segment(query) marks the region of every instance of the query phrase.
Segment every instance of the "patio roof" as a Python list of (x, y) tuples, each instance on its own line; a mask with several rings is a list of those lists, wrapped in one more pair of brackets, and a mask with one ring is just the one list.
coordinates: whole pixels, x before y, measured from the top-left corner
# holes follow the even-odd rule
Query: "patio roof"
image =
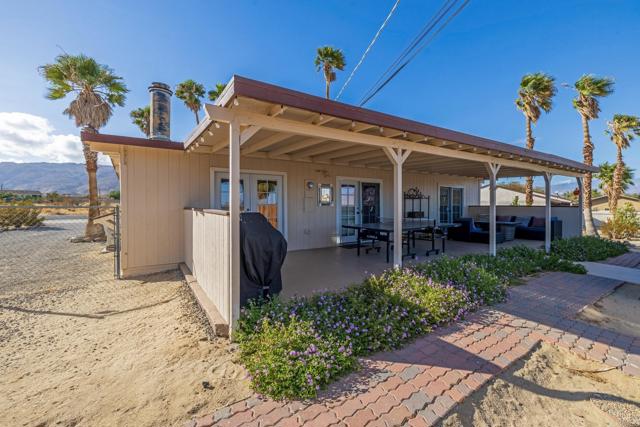
[(413, 152), (404, 164), (404, 172), (445, 174), (487, 178), (488, 174), (485, 164), (489, 162), (501, 164), (500, 176), (517, 176), (540, 175), (546, 172), (561, 175), (580, 176), (589, 171), (596, 172), (598, 168), (565, 158), (394, 116), (346, 104), (235, 75), (215, 105), (205, 105), (207, 116), (185, 141), (184, 148), (198, 152), (228, 154), (228, 122), (234, 118), (242, 124), (241, 152), (243, 156), (381, 169), (392, 169), (392, 164), (382, 148), (387, 147), (409, 149)]

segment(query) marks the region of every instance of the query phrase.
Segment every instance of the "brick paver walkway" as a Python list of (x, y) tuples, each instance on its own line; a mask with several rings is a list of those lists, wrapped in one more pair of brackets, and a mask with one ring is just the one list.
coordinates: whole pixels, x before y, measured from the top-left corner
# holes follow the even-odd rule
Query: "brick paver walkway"
[(224, 408), (209, 416), (189, 422), (188, 426), (365, 426), (431, 426), (465, 398), (543, 341), (568, 349), (582, 356), (621, 368), (627, 374), (640, 376), (640, 339), (622, 335), (573, 319), (574, 314), (603, 295), (613, 290), (620, 282), (599, 277), (561, 273), (549, 273), (530, 280), (527, 285), (511, 288), (508, 302), (478, 311), (457, 324), (441, 328), (398, 351), (377, 354), (362, 360), (364, 368), (336, 383), (319, 398), (309, 402), (276, 402), (253, 397)]
[(605, 263), (623, 267), (640, 268), (640, 252), (628, 252), (628, 253), (606, 260)]

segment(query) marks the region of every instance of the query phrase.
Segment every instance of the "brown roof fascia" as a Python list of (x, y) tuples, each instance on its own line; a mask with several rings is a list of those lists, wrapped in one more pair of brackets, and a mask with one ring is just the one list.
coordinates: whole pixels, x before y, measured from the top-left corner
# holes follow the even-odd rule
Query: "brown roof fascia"
[(184, 150), (183, 144), (179, 142), (158, 140), (143, 138), (131, 137), (105, 134), (82, 131), (80, 136), (83, 142), (89, 142), (106, 143), (118, 145), (123, 145), (149, 148), (177, 150)]

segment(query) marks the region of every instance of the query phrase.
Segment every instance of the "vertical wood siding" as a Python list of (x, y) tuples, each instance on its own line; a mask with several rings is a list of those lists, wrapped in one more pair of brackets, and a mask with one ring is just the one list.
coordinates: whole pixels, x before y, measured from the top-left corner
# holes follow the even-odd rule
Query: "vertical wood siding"
[[(138, 147), (126, 147), (120, 152), (123, 159), (121, 179), (122, 194), (123, 272), (125, 277), (173, 268), (185, 260), (184, 207), (210, 208), (210, 178), (211, 168), (223, 170), (228, 168), (228, 158), (222, 155), (192, 154), (168, 150), (161, 150)], [(392, 216), (393, 177), (391, 171), (265, 159), (241, 158), (241, 170), (284, 175), (284, 191), (285, 205), (284, 220), (290, 250), (320, 248), (335, 245), (338, 230), (336, 226), (337, 206), (317, 206), (317, 193), (305, 190), (305, 180), (311, 180), (317, 184), (332, 184), (337, 194), (337, 181), (338, 177), (382, 180), (382, 215), (388, 217)], [(416, 186), (425, 194), (431, 196), (430, 217), (435, 219), (438, 211), (438, 186), (459, 186), (464, 188), (464, 215), (468, 215), (466, 206), (479, 204), (480, 183), (479, 179), (440, 175), (406, 174), (403, 179), (404, 189)]]
[(229, 216), (225, 214), (218, 214), (201, 210), (187, 209), (184, 213), (184, 246), (185, 262), (205, 293), (214, 304), (224, 319), (228, 322), (230, 297), (229, 270)]

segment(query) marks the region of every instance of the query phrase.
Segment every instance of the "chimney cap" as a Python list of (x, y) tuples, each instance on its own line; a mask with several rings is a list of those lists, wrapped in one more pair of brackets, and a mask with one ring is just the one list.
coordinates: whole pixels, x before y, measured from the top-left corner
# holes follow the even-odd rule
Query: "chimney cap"
[(155, 90), (159, 90), (168, 92), (170, 96), (171, 95), (173, 94), (169, 85), (161, 82), (152, 82), (148, 89), (150, 90), (148, 91)]

